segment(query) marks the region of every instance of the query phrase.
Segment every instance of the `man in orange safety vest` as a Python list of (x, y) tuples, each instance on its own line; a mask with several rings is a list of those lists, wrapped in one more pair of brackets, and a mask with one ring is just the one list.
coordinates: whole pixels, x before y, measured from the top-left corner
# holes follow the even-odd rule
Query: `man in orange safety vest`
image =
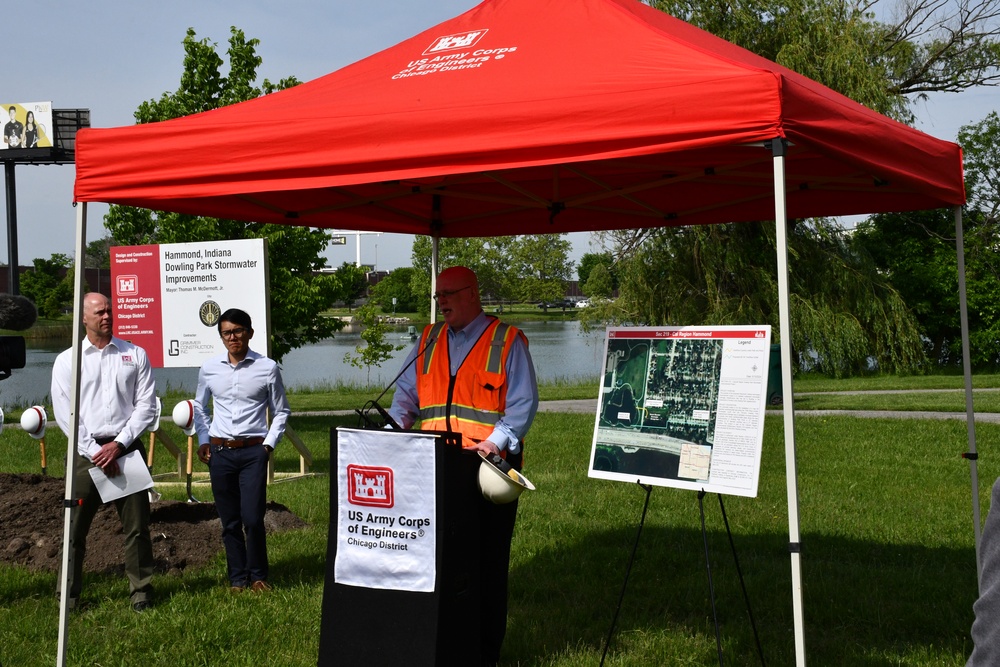
[[(523, 332), (483, 312), (477, 278), (472, 270), (460, 266), (447, 269), (440, 273), (434, 295), (443, 321), (427, 326), (406, 360), (388, 413), (404, 428), (411, 428), (419, 419), (421, 430), (461, 432), (463, 447), (489, 455), (498, 454), (519, 471), (523, 460), (523, 441), (537, 411), (538, 397), (534, 368)], [(481, 596), (481, 649), (483, 665), (497, 664), (506, 628), (508, 574), (511, 542), (516, 519), (517, 501), (500, 505), (479, 498)]]

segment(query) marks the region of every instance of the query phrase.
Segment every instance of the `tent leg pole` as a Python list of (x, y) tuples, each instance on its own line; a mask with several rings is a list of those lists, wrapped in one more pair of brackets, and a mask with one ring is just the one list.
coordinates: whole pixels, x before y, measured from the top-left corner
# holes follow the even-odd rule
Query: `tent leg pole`
[(775, 215), (777, 249), (777, 271), (779, 299), (780, 338), (786, 477), (786, 485), (788, 502), (789, 546), (791, 562), (793, 617), (796, 663), (797, 667), (805, 667), (804, 620), (802, 598), (802, 584), (797, 485), (797, 475), (791, 353), (791, 335), (788, 270), (788, 247), (784, 157), (786, 145), (783, 139), (775, 139), (773, 143), (774, 159)]
[(964, 456), (970, 461), (971, 494), (977, 576), (977, 581), (981, 582), (982, 572), (982, 564), (980, 555), (981, 527), (979, 485), (978, 479), (976, 435), (971, 370), (970, 345), (968, 319), (963, 225), (961, 207), (955, 207), (954, 211), (956, 238), (957, 267), (959, 292), (961, 330), (968, 442), (968, 451)]
[(76, 453), (78, 449), (81, 362), (82, 344), (77, 332), (82, 318), (84, 280), (85, 274), (87, 203), (77, 203), (77, 227), (74, 287), (74, 326), (72, 340), (72, 358), (71, 407), (70, 422), (72, 430), (68, 439), (66, 459), (64, 513), (64, 525), (62, 545), (61, 586), (57, 656), (57, 666), (62, 667), (66, 664), (66, 651), (68, 639), (69, 592), (69, 574), (73, 566), (71, 531), (72, 514), (75, 508), (72, 503), (75, 495), (75, 473)]
[[(436, 292), (436, 281), (439, 270), (439, 236), (431, 236), (432, 245), (431, 254), (431, 293)], [(430, 303), (430, 324), (436, 323), (436, 303), (432, 297)]]

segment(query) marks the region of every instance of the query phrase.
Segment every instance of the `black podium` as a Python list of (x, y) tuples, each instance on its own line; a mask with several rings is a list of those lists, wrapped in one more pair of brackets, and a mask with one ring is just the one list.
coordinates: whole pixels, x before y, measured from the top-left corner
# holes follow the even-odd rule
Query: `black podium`
[[(359, 473), (347, 478), (348, 489), (342, 489), (344, 473), (352, 474), (354, 448), (342, 453), (340, 440), (363, 443), (376, 459), (384, 456), (384, 464), (363, 466), (363, 470), (384, 470), (378, 483), (392, 474), (394, 456), (407, 432), (347, 429), (331, 429), (331, 511), (318, 663), (322, 667), (333, 665), (397, 666), (472, 665), (480, 664), (480, 635), (474, 619), (478, 616), (480, 576), (476, 568), (479, 531), (475, 509), (481, 497), (476, 479), (481, 460), (475, 452), (462, 450), (459, 434), (419, 432), (428, 457), (432, 457), (434, 509), (433, 561), (416, 567), (434, 568), (433, 590), (422, 592), (344, 583), (344, 573), (337, 574), (338, 550), (358, 549), (358, 539), (392, 570), (394, 553), (382, 553), (378, 545), (391, 546), (387, 541), (346, 532), (339, 523), (342, 516), (363, 517), (406, 529), (389, 535), (418, 539), (412, 530), (413, 518), (393, 513), (393, 507), (405, 506), (406, 498), (388, 497), (401, 491), (374, 486), (353, 487), (354, 479), (368, 483)], [(361, 527), (370, 536), (375, 529)], [(395, 469), (397, 476), (406, 471)]]

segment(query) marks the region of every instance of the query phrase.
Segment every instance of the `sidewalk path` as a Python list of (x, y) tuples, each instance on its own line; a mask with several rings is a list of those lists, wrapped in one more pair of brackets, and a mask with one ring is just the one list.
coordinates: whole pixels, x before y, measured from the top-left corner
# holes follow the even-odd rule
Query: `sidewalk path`
[[(966, 420), (966, 412), (899, 411), (845, 410), (796, 410), (796, 416), (850, 416), (864, 418), (908, 419), (949, 419)], [(597, 406), (597, 399), (584, 399), (582, 400), (566, 400), (542, 401), (539, 405), (539, 412), (556, 412), (596, 414)], [(988, 413), (976, 412), (975, 422), (1000, 423), (1000, 413)], [(890, 391), (856, 392), (822, 392), (847, 394), (860, 393), (906, 393), (906, 391)], [(782, 410), (768, 409), (766, 415), (782, 415)]]

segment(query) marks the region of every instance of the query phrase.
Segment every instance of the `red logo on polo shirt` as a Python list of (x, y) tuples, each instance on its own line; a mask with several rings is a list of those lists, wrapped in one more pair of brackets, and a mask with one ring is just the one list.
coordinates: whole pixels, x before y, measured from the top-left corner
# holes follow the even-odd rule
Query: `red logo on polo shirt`
[(372, 466), (364, 466), (349, 464), (347, 468), (348, 488), (348, 500), (351, 504), (389, 508), (394, 506), (394, 494), (393, 473), (392, 468)]

